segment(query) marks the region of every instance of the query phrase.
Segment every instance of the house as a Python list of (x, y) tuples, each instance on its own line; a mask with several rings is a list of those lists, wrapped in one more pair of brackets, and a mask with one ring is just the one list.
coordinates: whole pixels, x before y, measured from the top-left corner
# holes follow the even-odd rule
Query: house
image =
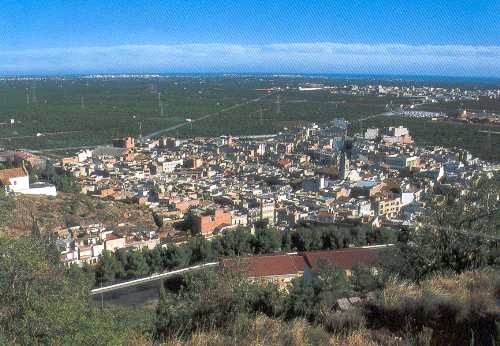
[(105, 250), (114, 252), (117, 248), (118, 249), (125, 247), (126, 239), (125, 237), (118, 235), (114, 233), (110, 233), (105, 235)]
[(222, 208), (215, 208), (217, 209), (202, 211), (204, 210), (194, 209), (192, 213), (192, 230), (196, 233), (206, 236), (211, 236), (214, 231), (220, 227), (225, 226), (232, 225), (231, 214), (231, 210), (226, 210)]
[(353, 268), (358, 265), (364, 265), (370, 267), (375, 267), (378, 261), (379, 248), (361, 247), (359, 248), (347, 248), (334, 250), (316, 251), (306, 252), (302, 253), (306, 264), (307, 265), (304, 271), (304, 277), (306, 281), (311, 278), (313, 273), (317, 273), (323, 263), (328, 265), (332, 265), (338, 268), (345, 270), (347, 275), (350, 276)]
[(349, 277), (353, 268), (357, 265), (365, 265), (369, 267), (375, 267), (378, 262), (378, 253), (379, 249), (374, 247), (366, 247), (362, 248), (348, 248), (335, 250), (317, 251), (283, 254), (256, 256), (223, 260), (222, 266), (226, 268), (236, 268), (244, 272), (250, 281), (265, 283), (272, 283), (284, 288), (294, 279), (303, 276), (306, 281), (311, 279), (320, 269), (322, 264), (335, 266), (337, 268), (345, 270)]
[(21, 193), (21, 191), (29, 190), (29, 176), (25, 169), (21, 167), (16, 167), (18, 168), (13, 168), (0, 170), (0, 183), (2, 187), (4, 187), (7, 192)]
[(396, 218), (399, 214), (401, 210), (402, 205), (401, 200), (399, 197), (392, 198), (390, 197), (384, 197), (376, 202), (377, 211), (379, 216), (385, 216), (389, 218)]
[(130, 137), (119, 138), (113, 139), (113, 146), (117, 148), (120, 148), (131, 149), (135, 147), (135, 138), (128, 136)]
[(31, 195), (39, 195), (56, 196), (57, 192), (55, 186), (51, 184), (44, 182), (38, 182), (30, 184), (28, 172), (23, 167), (13, 168), (0, 170), (0, 186), (4, 188), (6, 192), (11, 193), (15, 193)]
[(236, 267), (243, 271), (251, 281), (263, 283), (271, 283), (276, 284), (281, 287), (286, 287), (294, 278), (301, 277), (304, 272), (305, 264), (303, 256), (299, 255), (279, 254), (281, 255), (271, 255), (248, 257), (236, 259), (227, 259), (223, 261), (223, 266), (227, 268), (234, 268)]

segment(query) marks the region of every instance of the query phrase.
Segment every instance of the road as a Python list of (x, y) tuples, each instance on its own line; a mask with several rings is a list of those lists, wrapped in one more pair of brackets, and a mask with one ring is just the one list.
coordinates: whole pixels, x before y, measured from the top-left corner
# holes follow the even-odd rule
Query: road
[(270, 93), (254, 99), (239, 103), (223, 109), (216, 112), (210, 113), (195, 119), (164, 129), (156, 131), (147, 135), (143, 136), (144, 139), (150, 139), (163, 133), (172, 131), (189, 125), (209, 118), (216, 115), (238, 108), (245, 105), (261, 101), (263, 99), (273, 94)]
[(186, 268), (158, 274), (154, 274), (150, 276), (138, 279), (128, 281), (107, 286), (102, 287), (91, 290), (91, 295), (96, 295), (121, 289), (144, 284), (149, 282), (156, 281), (188, 272), (198, 270), (203, 268), (212, 267), (218, 265), (218, 262), (211, 262)]
[(364, 118), (356, 119), (355, 122), (359, 122), (367, 120), (378, 117), (383, 116), (392, 116), (396, 114), (396, 113), (391, 111), (387, 111), (387, 112), (380, 113), (371, 115)]
[(279, 135), (277, 134), (269, 134), (265, 135), (255, 135), (237, 136), (234, 138), (238, 139), (262, 139), (273, 138)]

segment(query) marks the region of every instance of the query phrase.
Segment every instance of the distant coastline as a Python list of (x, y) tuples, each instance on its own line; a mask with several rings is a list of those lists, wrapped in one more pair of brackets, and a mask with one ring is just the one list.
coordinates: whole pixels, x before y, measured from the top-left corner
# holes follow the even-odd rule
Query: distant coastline
[(163, 73), (149, 72), (121, 72), (117, 73), (99, 72), (90, 72), (88, 73), (58, 73), (0, 74), (0, 80), (13, 79), (41, 79), (74, 78), (140, 78), (197, 77), (230, 77), (232, 76), (240, 78), (245, 77), (267, 77), (290, 78), (304, 78), (334, 80), (352, 80), (358, 82), (387, 82), (391, 83), (408, 82), (420, 83), (425, 82), (436, 82), (450, 84), (485, 85), (500, 85), (500, 77), (462, 76), (420, 75), (374, 74), (338, 73), (306, 73), (242, 72), (167, 72)]

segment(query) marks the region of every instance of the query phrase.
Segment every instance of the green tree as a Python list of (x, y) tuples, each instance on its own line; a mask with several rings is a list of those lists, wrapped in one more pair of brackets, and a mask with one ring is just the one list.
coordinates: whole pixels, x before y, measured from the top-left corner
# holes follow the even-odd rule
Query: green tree
[(188, 241), (186, 245), (189, 249), (191, 253), (191, 255), (189, 260), (189, 264), (194, 264), (212, 260), (215, 259), (215, 254), (212, 248), (211, 243), (201, 236), (197, 236)]
[(188, 266), (190, 261), (190, 255), (191, 253), (189, 248), (185, 246), (179, 247), (174, 244), (169, 244), (166, 248), (162, 248), (161, 253), (163, 267), (170, 269), (180, 268)]
[(149, 274), (158, 273), (164, 270), (161, 246), (157, 246), (152, 250), (147, 249), (149, 248), (145, 248), (142, 250), (142, 254), (146, 261), (149, 268)]
[(128, 251), (127, 264), (125, 270), (128, 278), (132, 278), (145, 276), (149, 273), (150, 269), (149, 270), (148, 264), (141, 251), (137, 250)]
[(237, 315), (245, 310), (244, 292), (247, 284), (239, 272), (221, 269), (219, 270), (203, 270), (192, 273), (186, 274), (184, 278), (184, 285), (179, 293), (170, 293), (162, 290), (159, 304), (156, 312), (155, 337), (160, 340), (166, 336), (175, 335), (181, 335), (198, 330), (208, 330), (212, 328), (222, 329), (228, 326), (235, 320)]
[(313, 274), (312, 278), (306, 280), (303, 278), (294, 279), (288, 296), (286, 300), (286, 314), (287, 318), (303, 317), (311, 320), (315, 320), (319, 318), (321, 313), (325, 311), (330, 311), (334, 309), (336, 304), (337, 299), (347, 296), (351, 290), (345, 271), (335, 267), (331, 264), (326, 262), (320, 262), (318, 272)]
[(306, 283), (303, 278), (297, 278), (292, 281), (291, 289), (290, 287), (289, 293), (286, 299), (286, 318), (291, 319), (298, 317), (302, 317), (310, 319), (314, 318), (318, 312), (316, 307), (314, 298), (316, 293), (313, 286), (309, 283)]
[(83, 344), (87, 345), (102, 344), (123, 344), (130, 335), (130, 331), (115, 324), (113, 317), (106, 311), (98, 311), (92, 303), (89, 293), (91, 284), (84, 270), (73, 268), (65, 269), (59, 261), (59, 254), (50, 238), (44, 236), (35, 238), (29, 237), (12, 238), (0, 237), (0, 292), (0, 339), (4, 344), (35, 345), (45, 344), (50, 345)]
[(352, 274), (350, 279), (353, 289), (357, 292), (365, 294), (376, 290), (382, 288), (382, 285), (378, 276), (371, 269), (366, 266), (362, 265), (356, 265), (352, 270)]
[(336, 267), (331, 263), (324, 261), (320, 261), (318, 264), (318, 273), (313, 277), (312, 284), (316, 293), (315, 301), (321, 308), (328, 309), (332, 309), (338, 299), (347, 296), (351, 290), (351, 289), (345, 270)]
[(117, 278), (121, 278), (124, 272), (124, 268), (121, 262), (117, 260), (116, 255), (109, 251), (103, 251), (102, 255), (100, 256), (98, 264), (96, 267), (95, 276), (96, 274), (96, 283), (100, 284), (101, 283), (113, 282)]
[(291, 251), (292, 247), (292, 242), (291, 231), (288, 231), (283, 232), (282, 235), (281, 247), (282, 251), (287, 251), (285, 252)]
[(252, 242), (253, 252), (256, 254), (262, 254), (274, 252), (280, 250), (281, 246), (281, 242), (282, 238), (278, 230), (267, 228), (259, 229), (255, 232), (255, 236)]

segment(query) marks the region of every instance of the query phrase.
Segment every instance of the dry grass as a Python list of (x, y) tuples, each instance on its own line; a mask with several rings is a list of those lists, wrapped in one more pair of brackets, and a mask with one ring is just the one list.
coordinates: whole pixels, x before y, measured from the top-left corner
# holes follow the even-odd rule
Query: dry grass
[[(408, 334), (403, 329), (396, 334), (390, 332), (386, 329), (369, 330), (361, 324), (350, 330), (329, 332), (323, 326), (310, 323), (300, 319), (289, 322), (260, 315), (254, 318), (244, 316), (241, 320), (235, 321), (231, 330), (203, 332), (195, 333), (186, 339), (172, 338), (166, 341), (165, 345), (174, 346), (188, 345), (193, 346), (237, 345), (245, 346), (284, 345), (296, 346), (321, 345), (344, 346), (364, 346), (387, 345), (403, 346), (410, 345), (429, 345), (434, 331), (426, 327), (416, 333)], [(481, 271), (445, 276), (436, 276), (423, 282), (419, 285), (393, 278), (389, 280), (383, 292), (381, 304), (387, 307), (397, 309), (399, 304), (403, 305), (412, 301), (416, 302), (426, 300), (430, 297), (437, 297), (457, 304), (461, 306), (474, 306), (477, 310), (500, 313), (499, 308), (496, 303), (495, 293), (499, 286), (500, 276), (498, 272), (492, 271)]]
[(412, 299), (417, 300), (426, 297), (432, 296), (446, 299), (447, 298), (461, 304), (469, 303), (473, 300), (480, 300), (487, 306), (496, 307), (495, 289), (500, 282), (500, 273), (493, 270), (486, 271), (472, 271), (459, 274), (451, 274), (446, 276), (438, 275), (424, 281), (419, 285), (406, 281), (395, 278), (389, 279), (383, 291), (383, 298), (385, 306), (398, 306), (403, 300)]
[(151, 212), (143, 210), (136, 205), (132, 205), (121, 202), (102, 201), (96, 198), (74, 193), (58, 193), (58, 197), (36, 196), (16, 196), (15, 201), (15, 205), (10, 222), (0, 229), (0, 233), (4, 233), (11, 236), (28, 235), (32, 228), (34, 218), (42, 231), (52, 231), (66, 227), (68, 222), (77, 223), (101, 223), (107, 226), (115, 226), (119, 223), (131, 222), (138, 225), (142, 225), (148, 228), (154, 229), (156, 228)]
[(325, 329), (319, 326), (313, 325), (304, 320), (297, 320), (290, 322), (286, 322), (270, 318), (261, 315), (252, 320), (247, 320), (247, 325), (242, 329), (230, 335), (215, 331), (209, 332), (200, 332), (192, 334), (187, 340), (176, 338), (169, 339), (162, 345), (169, 346), (217, 346), (221, 345), (260, 346), (274, 345), (293, 346), (309, 346), (320, 345), (343, 346), (365, 346), (388, 345), (405, 345), (405, 343), (401, 343), (399, 339), (389, 334), (374, 333), (363, 328), (355, 331), (347, 335), (337, 335), (328, 333)]

